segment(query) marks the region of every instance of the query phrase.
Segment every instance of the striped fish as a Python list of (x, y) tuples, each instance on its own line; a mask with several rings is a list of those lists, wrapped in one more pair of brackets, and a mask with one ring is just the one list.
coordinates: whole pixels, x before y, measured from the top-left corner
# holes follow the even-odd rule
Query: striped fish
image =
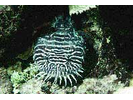
[(78, 35), (78, 32), (76, 32), (72, 25), (70, 18), (65, 20), (62, 19), (62, 17), (58, 17), (58, 18), (54, 24), (56, 26), (54, 26), (57, 30), (57, 31), (51, 34), (48, 34), (42, 37), (39, 37), (36, 44), (34, 48), (34, 53), (33, 58), (34, 62), (38, 65), (40, 72), (45, 76), (44, 81), (47, 81), (51, 79), (52, 78), (54, 78), (54, 83), (60, 82), (58, 83), (61, 84), (62, 82), (63, 79), (66, 87), (67, 85), (68, 80), (72, 87), (73, 83), (72, 78), (76, 83), (77, 81), (75, 75), (78, 76), (83, 77), (79, 74), (82, 73), (83, 73), (84, 68), (83, 70), (82, 64), (84, 60), (85, 51), (84, 50), (84, 41), (82, 37)]

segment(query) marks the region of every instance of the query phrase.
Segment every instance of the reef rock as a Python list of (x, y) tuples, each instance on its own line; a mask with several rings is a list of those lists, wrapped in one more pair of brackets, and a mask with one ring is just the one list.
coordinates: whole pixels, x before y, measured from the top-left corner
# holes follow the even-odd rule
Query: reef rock
[(0, 67), (0, 94), (11, 94), (12, 92), (12, 86), (11, 81), (10, 81), (5, 68), (4, 67)]

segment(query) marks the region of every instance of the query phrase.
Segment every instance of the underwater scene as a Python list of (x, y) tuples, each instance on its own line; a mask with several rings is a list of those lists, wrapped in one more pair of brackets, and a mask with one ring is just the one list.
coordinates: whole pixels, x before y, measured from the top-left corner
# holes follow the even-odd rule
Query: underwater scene
[(115, 5), (116, 6), (96, 5), (0, 5), (0, 94), (133, 94), (133, 53), (132, 55), (133, 47), (133, 15), (132, 10), (133, 6)]

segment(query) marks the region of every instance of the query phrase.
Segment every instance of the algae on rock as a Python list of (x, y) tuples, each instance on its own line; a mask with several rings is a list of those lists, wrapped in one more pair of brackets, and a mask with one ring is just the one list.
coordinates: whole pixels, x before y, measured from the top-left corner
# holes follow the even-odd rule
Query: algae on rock
[(80, 14), (84, 11), (89, 10), (91, 8), (96, 8), (96, 5), (69, 5), (69, 13), (70, 15), (75, 14)]
[(38, 69), (34, 64), (29, 64), (31, 65), (21, 72), (16, 72), (15, 70), (11, 76), (11, 81), (13, 85), (14, 89), (13, 92), (16, 93), (14, 94), (19, 93), (19, 89), (21, 85), (34, 77), (35, 77), (36, 73), (37, 75)]
[(0, 94), (11, 94), (12, 92), (12, 83), (10, 81), (9, 77), (7, 73), (7, 71), (4, 67), (0, 67)]

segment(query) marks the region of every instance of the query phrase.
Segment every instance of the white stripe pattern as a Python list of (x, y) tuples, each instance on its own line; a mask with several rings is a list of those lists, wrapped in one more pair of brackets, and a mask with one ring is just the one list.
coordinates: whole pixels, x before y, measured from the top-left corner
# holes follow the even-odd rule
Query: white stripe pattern
[(58, 83), (61, 84), (62, 82), (63, 79), (66, 87), (67, 85), (68, 80), (70, 84), (73, 85), (73, 83), (72, 78), (76, 83), (77, 81), (75, 75), (78, 76), (83, 77), (79, 74), (82, 73), (83, 73), (84, 68), (83, 70), (82, 64), (84, 60), (85, 51), (83, 45), (84, 42), (82, 37), (77, 35), (79, 34), (73, 29), (71, 31), (66, 29), (64, 30), (57, 31), (51, 34), (48, 34), (42, 37), (39, 37), (36, 45), (34, 48), (34, 52), (33, 59), (39, 67), (41, 73), (42, 70), (45, 76), (44, 81), (48, 81), (49, 79), (54, 78), (54, 83), (60, 82)]

